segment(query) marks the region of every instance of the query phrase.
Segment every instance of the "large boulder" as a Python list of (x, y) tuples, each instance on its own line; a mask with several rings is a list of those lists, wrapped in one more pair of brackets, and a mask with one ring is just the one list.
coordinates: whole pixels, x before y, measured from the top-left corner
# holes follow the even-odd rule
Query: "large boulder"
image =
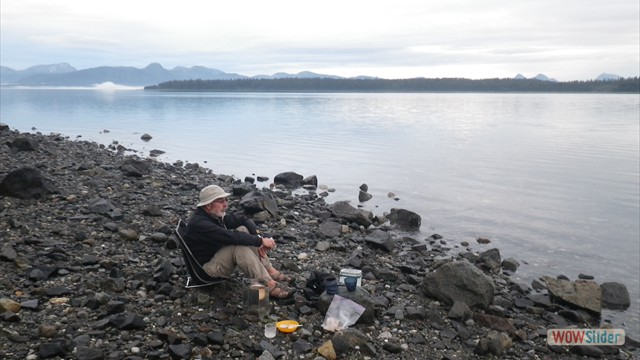
[(326, 221), (319, 225), (319, 230), (325, 237), (332, 238), (340, 236), (342, 232), (342, 224), (332, 221)]
[(421, 217), (414, 212), (408, 210), (402, 209), (392, 208), (389, 215), (387, 217), (392, 225), (394, 225), (403, 230), (410, 231), (416, 231), (420, 230), (421, 222)]
[(132, 159), (125, 159), (121, 165), (120, 168), (124, 175), (131, 177), (142, 177), (151, 173), (151, 168), (149, 163), (140, 160)]
[(39, 142), (35, 139), (24, 137), (19, 137), (10, 142), (7, 144), (12, 150), (17, 151), (37, 151), (39, 148)]
[(375, 248), (379, 248), (389, 252), (393, 251), (395, 244), (394, 240), (392, 239), (391, 234), (387, 232), (380, 229), (375, 229), (370, 233), (365, 236), (365, 242), (371, 246)]
[(280, 218), (277, 202), (273, 194), (269, 192), (257, 191), (253, 191), (244, 195), (240, 200), (239, 204), (247, 214), (252, 215), (265, 212), (268, 213), (271, 218), (279, 220)]
[(368, 216), (366, 216), (364, 212), (350, 205), (348, 201), (337, 201), (329, 207), (329, 209), (334, 217), (343, 219), (352, 222), (354, 222), (365, 227), (369, 227), (372, 223)]
[(614, 282), (605, 282), (600, 285), (602, 292), (602, 307), (609, 309), (627, 309), (630, 305), (630, 297), (629, 292), (625, 285), (620, 283)]
[(602, 304), (601, 300), (602, 296), (602, 292), (600, 287), (596, 282), (589, 280), (577, 280), (573, 282), (569, 280), (550, 277), (545, 275), (542, 279), (546, 284), (550, 297), (553, 301), (559, 302), (584, 309), (598, 314), (601, 312)]
[(477, 307), (486, 308), (492, 303), (494, 295), (494, 285), (491, 279), (475, 266), (465, 260), (450, 262), (439, 267), (436, 271), (429, 273), (425, 276), (421, 285), (421, 290), (428, 296), (443, 302), (449, 305), (453, 305), (457, 301), (462, 301), (471, 307)]
[(0, 195), (3, 195), (23, 199), (38, 199), (45, 195), (58, 192), (57, 189), (51, 181), (44, 177), (38, 169), (30, 167), (24, 167), (11, 172), (0, 182)]
[(499, 249), (493, 248), (479, 254), (475, 261), (476, 266), (482, 270), (487, 272), (491, 272), (495, 273), (499, 271), (502, 263)]
[(297, 188), (301, 186), (303, 180), (303, 176), (294, 172), (282, 172), (284, 173), (277, 174), (274, 178), (274, 183), (277, 185), (283, 185), (288, 188)]

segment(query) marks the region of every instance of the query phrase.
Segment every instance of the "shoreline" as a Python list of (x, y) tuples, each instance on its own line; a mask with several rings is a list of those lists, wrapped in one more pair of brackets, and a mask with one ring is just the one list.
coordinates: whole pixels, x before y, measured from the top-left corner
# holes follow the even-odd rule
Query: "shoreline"
[[(41, 305), (18, 312), (16, 321), (7, 321), (8, 328), (15, 333), (4, 355), (37, 353), (46, 344), (62, 341), (80, 348), (72, 335), (86, 329), (95, 334), (85, 347), (116, 358), (121, 354), (132, 355), (134, 347), (148, 357), (169, 351), (172, 345), (188, 344), (192, 351), (211, 351), (212, 355), (254, 353), (266, 350), (259, 330), (251, 327), (252, 320), (243, 314), (237, 294), (242, 284), (226, 284), (230, 293), (221, 297), (193, 289), (183, 290), (177, 265), (180, 255), (172, 246), (172, 218), (188, 216), (201, 187), (213, 182), (231, 189), (237, 194), (254, 192), (252, 185), (227, 175), (216, 174), (196, 164), (168, 164), (124, 154), (106, 146), (56, 135), (44, 135), (13, 132), (7, 128), (0, 130), (3, 157), (9, 160), (0, 167), (0, 180), (17, 168), (28, 165), (37, 169), (53, 181), (58, 190), (34, 200), (23, 200), (0, 195), (0, 221), (3, 225), (2, 236), (19, 256), (7, 261), (8, 252), (1, 252), (3, 273), (9, 274), (2, 284), (1, 297), (20, 303), (36, 299)], [(479, 344), (493, 341), (495, 332), (500, 333), (502, 355), (529, 357), (532, 353), (539, 356), (582, 356), (571, 347), (554, 348), (547, 345), (542, 330), (562, 321), (574, 326), (567, 317), (547, 315), (568, 310), (567, 316), (584, 316), (580, 310), (546, 301), (534, 302), (530, 296), (544, 297), (544, 292), (511, 281), (502, 263), (476, 262), (482, 254), (466, 254), (471, 263), (488, 265), (487, 276), (492, 280), (501, 301), (463, 314), (451, 314), (452, 304), (425, 296), (422, 290), (424, 278), (452, 260), (461, 260), (461, 256), (451, 254), (453, 244), (428, 234), (405, 235), (380, 216), (372, 227), (335, 216), (316, 190), (307, 190), (295, 195), (286, 186), (270, 193), (278, 200), (280, 219), (267, 218), (262, 223), (284, 244), (274, 258), (285, 271), (296, 274), (301, 291), (313, 270), (323, 270), (334, 273), (345, 265), (362, 268), (376, 312), (371, 324), (357, 324), (353, 327), (367, 339), (360, 349), (348, 348), (343, 352), (352, 357), (368, 344), (369, 358), (412, 358), (435, 350), (442, 356), (472, 356), (482, 350)], [(323, 316), (314, 307), (314, 298), (301, 297), (293, 304), (275, 305), (271, 315), (304, 320), (309, 326), (290, 335), (278, 334), (276, 352), (309, 356), (335, 335), (320, 328)], [(123, 303), (129, 312), (145, 319), (143, 328), (121, 331), (99, 321), (115, 314), (105, 314), (105, 304), (89, 310), (84, 306), (100, 294)], [(62, 309), (66, 317), (50, 336), (45, 336), (37, 326)], [(193, 329), (178, 342), (165, 341), (166, 331), (195, 323), (209, 331)], [(91, 208), (97, 198), (110, 202), (120, 215), (102, 214)], [(126, 175), (121, 165), (132, 158), (149, 172), (138, 175)], [(23, 138), (38, 144), (34, 150), (17, 150), (5, 144)], [(222, 333), (223, 341), (193, 342), (197, 334)], [(31, 276), (34, 269), (56, 269), (46, 277)], [(623, 358), (638, 348), (619, 347), (616, 356)], [(324, 228), (336, 223), (347, 227), (347, 233)], [(184, 319), (169, 320), (173, 311), (190, 315)], [(381, 245), (372, 239), (372, 232), (385, 236)], [(308, 344), (309, 350), (298, 352), (297, 342)], [(125, 346), (119, 351), (102, 338)], [(50, 301), (60, 298), (68, 298), (60, 307)], [(165, 270), (166, 278), (156, 276), (157, 267)], [(55, 287), (67, 288), (59, 295), (51, 291)], [(18, 341), (21, 335), (31, 340), (31, 345)], [(492, 316), (488, 324), (479, 325), (487, 316)], [(398, 346), (381, 346), (383, 340)], [(538, 328), (530, 329), (526, 323), (537, 324)], [(115, 271), (117, 276), (112, 281), (108, 275)], [(256, 344), (241, 344), (247, 338)], [(231, 205), (240, 210), (238, 200)], [(593, 356), (597, 350), (585, 350)], [(235, 338), (229, 329), (239, 333)]]

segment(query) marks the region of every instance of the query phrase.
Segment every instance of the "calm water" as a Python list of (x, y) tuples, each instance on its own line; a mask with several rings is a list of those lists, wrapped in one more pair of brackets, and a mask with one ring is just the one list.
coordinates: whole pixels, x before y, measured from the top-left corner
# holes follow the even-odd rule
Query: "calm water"
[[(0, 121), (22, 131), (53, 132), (107, 144), (115, 141), (145, 153), (155, 148), (167, 152), (160, 160), (198, 162), (216, 173), (234, 175), (241, 179), (248, 175), (273, 176), (282, 171), (294, 171), (305, 176), (317, 175), (320, 183), (337, 189), (327, 200), (351, 200), (356, 205), (359, 184), (366, 183), (374, 198), (363, 205), (379, 215), (393, 207), (409, 209), (422, 215), (424, 238), (437, 231), (453, 244), (468, 241), (476, 251), (498, 246), (503, 257), (513, 257), (522, 264), (515, 277), (526, 283), (542, 275), (566, 275), (575, 280), (580, 273), (594, 275), (597, 282), (614, 281), (625, 283), (631, 294), (633, 306), (624, 313), (606, 312), (604, 316), (638, 338), (640, 283), (640, 100), (637, 95), (567, 94), (382, 94), (160, 93), (139, 90), (119, 91), (32, 89), (1, 89)], [(492, 239), (491, 245), (477, 245), (477, 236)], [(154, 136), (149, 143), (139, 139), (144, 132)], [(401, 200), (395, 202), (386, 196), (393, 191)]]

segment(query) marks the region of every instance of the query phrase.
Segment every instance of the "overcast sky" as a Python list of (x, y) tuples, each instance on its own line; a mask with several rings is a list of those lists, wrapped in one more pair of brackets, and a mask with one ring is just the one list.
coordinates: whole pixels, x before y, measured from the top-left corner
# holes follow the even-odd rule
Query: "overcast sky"
[(518, 72), (529, 78), (541, 73), (561, 81), (592, 79), (605, 72), (627, 77), (640, 75), (640, 1), (634, 0), (341, 0), (306, 1), (302, 0), (183, 0), (179, 1), (149, 0), (0, 0), (0, 64), (18, 70), (40, 64), (68, 63), (79, 70), (99, 66), (132, 66), (141, 68), (155, 61), (167, 68), (199, 65), (245, 75), (272, 74), (278, 72), (296, 73), (304, 70), (347, 77), (365, 75), (387, 78), (435, 77), (496, 78), (514, 77)]

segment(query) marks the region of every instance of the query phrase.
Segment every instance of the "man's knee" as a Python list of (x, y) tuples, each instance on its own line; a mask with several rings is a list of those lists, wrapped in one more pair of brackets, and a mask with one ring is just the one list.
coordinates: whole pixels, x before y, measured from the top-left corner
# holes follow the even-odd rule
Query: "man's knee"
[(239, 261), (240, 260), (248, 258), (252, 258), (256, 256), (257, 254), (253, 247), (247, 246), (237, 246), (235, 250), (236, 257)]
[(242, 225), (242, 226), (237, 227), (235, 230), (241, 232), (249, 233), (249, 231), (247, 227)]

